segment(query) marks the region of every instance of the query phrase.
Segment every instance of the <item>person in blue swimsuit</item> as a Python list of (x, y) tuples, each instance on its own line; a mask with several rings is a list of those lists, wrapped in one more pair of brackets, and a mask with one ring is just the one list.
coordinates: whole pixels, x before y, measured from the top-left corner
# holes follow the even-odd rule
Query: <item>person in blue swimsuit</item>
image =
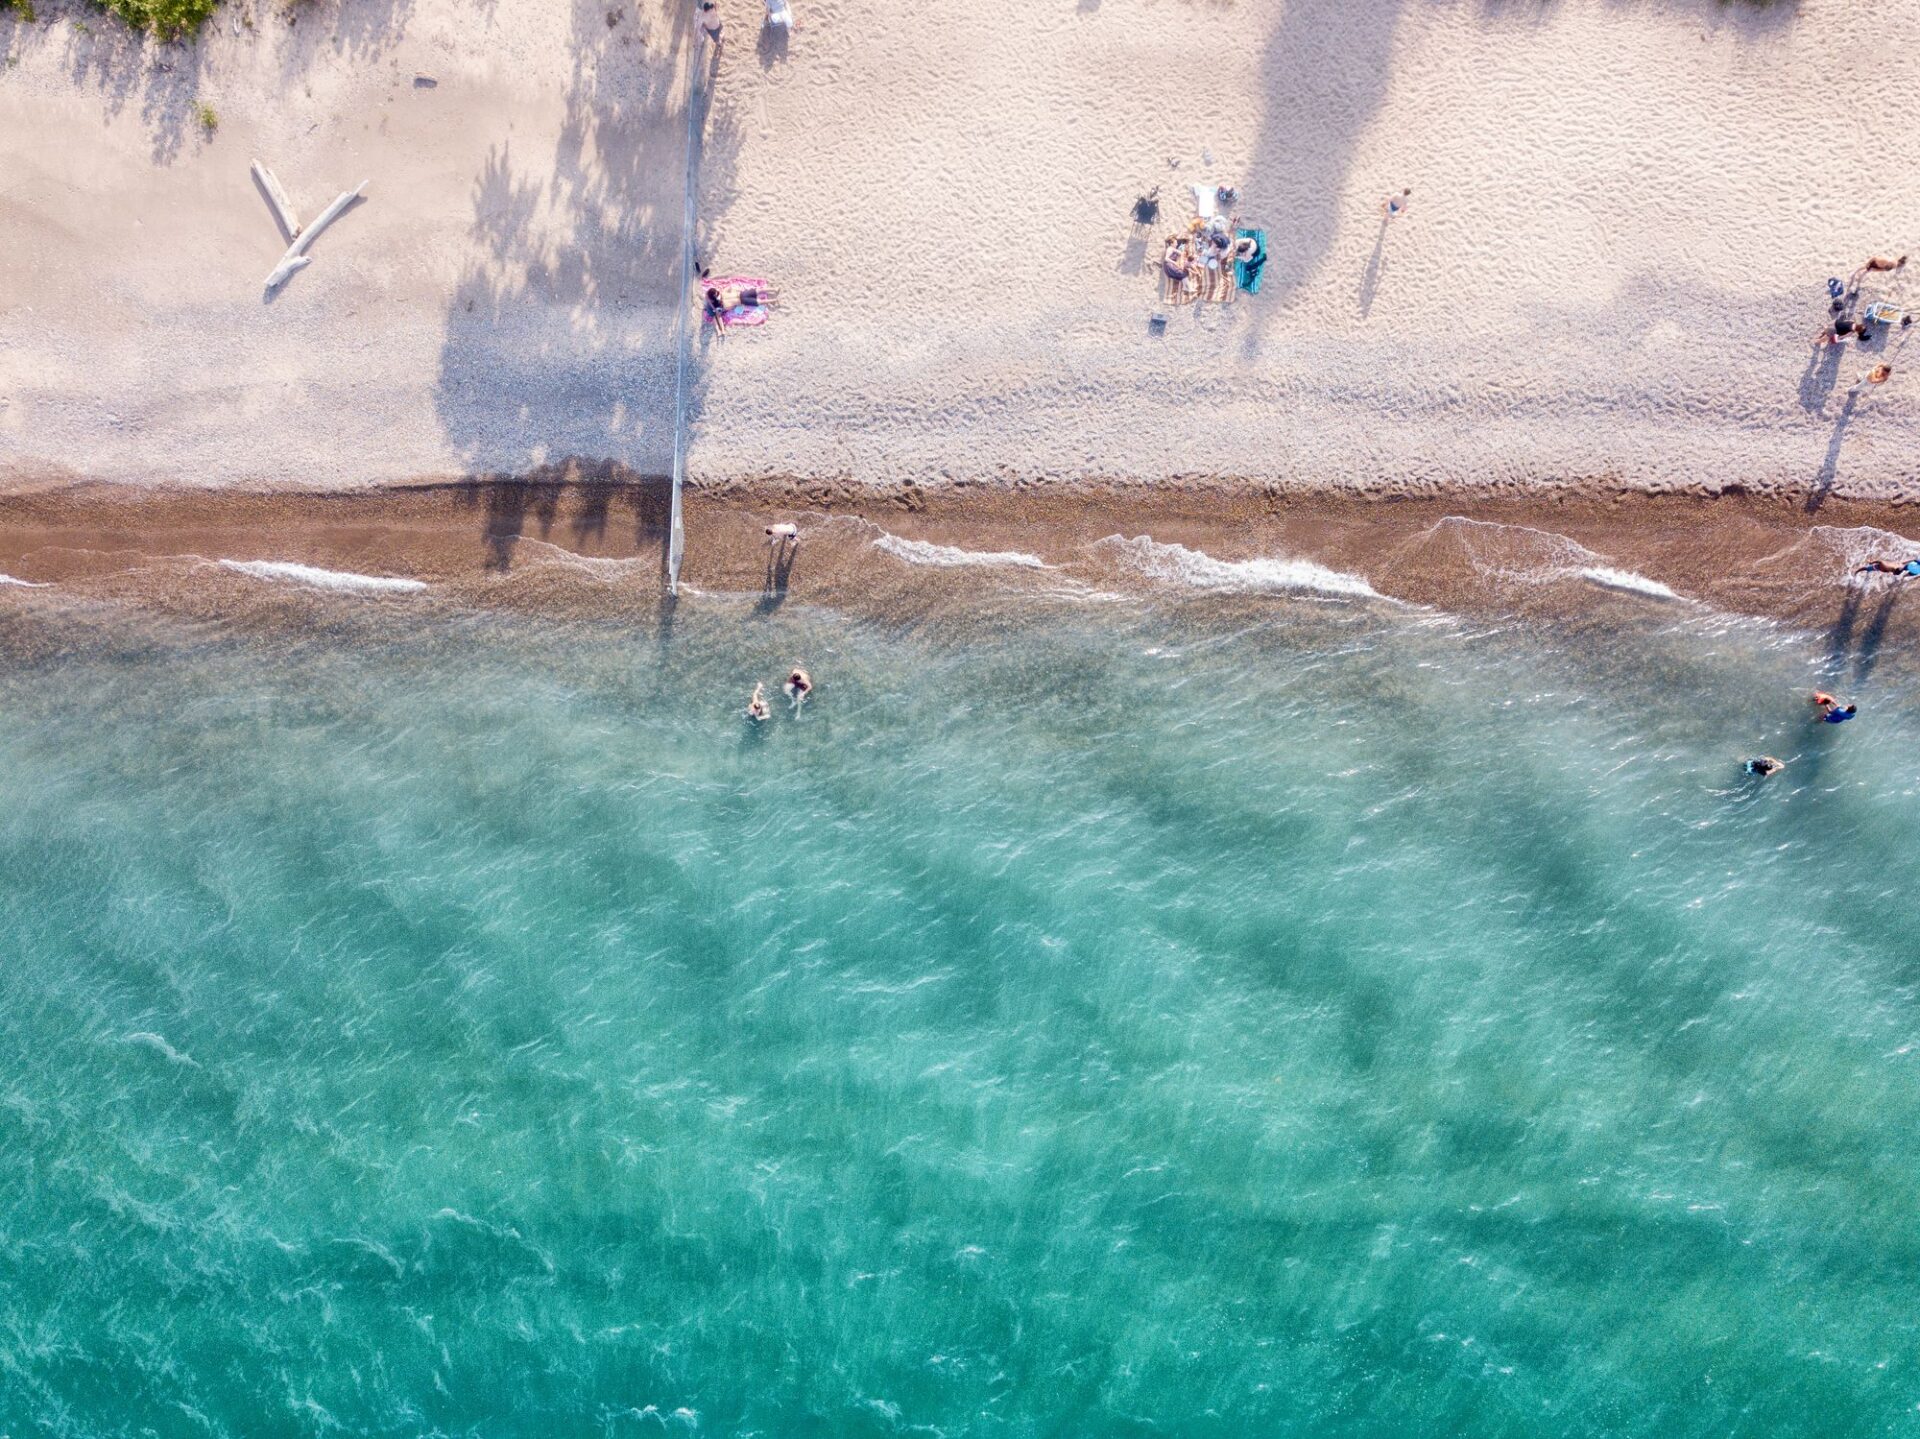
[(1857, 713), (1857, 704), (1843, 704), (1835, 697), (1823, 691), (1816, 691), (1812, 697), (1812, 702), (1821, 708), (1821, 718), (1825, 723), (1838, 724), (1854, 718)]

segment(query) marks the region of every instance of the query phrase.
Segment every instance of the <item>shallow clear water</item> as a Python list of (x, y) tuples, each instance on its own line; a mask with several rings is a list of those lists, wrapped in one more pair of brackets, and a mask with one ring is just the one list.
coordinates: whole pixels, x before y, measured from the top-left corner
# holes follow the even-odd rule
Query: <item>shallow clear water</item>
[[(880, 624), (793, 605), (768, 615), (720, 597), (684, 604), (670, 626), (412, 615), (403, 601), (327, 599), (333, 620), (305, 641), (24, 601), (3, 622), (40, 648), (0, 674), (0, 1054), (0, 1433), (35, 1434), (1744, 1434), (1866, 1433), (1910, 1423), (1920, 1396), (1916, 1163), (1916, 713), (1907, 679), (1875, 671), (1851, 726), (1806, 723), (1820, 641), (1599, 596), (1602, 624), (1519, 633), (1371, 603), (1062, 604)], [(750, 733), (736, 715), (748, 686), (799, 657), (823, 684), (807, 714)], [(1740, 780), (1737, 759), (1765, 749), (1793, 763), (1766, 785)]]

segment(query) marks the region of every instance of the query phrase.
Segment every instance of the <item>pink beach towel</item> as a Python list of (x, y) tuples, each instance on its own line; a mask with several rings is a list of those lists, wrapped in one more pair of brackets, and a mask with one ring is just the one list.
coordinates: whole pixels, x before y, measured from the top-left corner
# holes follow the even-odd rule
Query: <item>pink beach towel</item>
[[(747, 306), (736, 305), (714, 318), (717, 323), (730, 327), (739, 326), (751, 327), (765, 324), (769, 313), (764, 305)], [(748, 289), (769, 289), (766, 279), (756, 277), (729, 276), (710, 279), (704, 283), (703, 288), (724, 291), (730, 288)]]

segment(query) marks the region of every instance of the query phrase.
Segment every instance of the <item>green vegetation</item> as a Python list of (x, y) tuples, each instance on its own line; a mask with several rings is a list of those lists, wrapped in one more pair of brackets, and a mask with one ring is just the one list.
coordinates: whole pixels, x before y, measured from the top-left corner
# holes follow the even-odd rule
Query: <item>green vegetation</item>
[(134, 28), (144, 30), (164, 40), (191, 37), (216, 7), (220, 0), (94, 0), (101, 6)]
[(0, 12), (11, 11), (22, 20), (28, 23), (34, 22), (37, 17), (32, 0), (0, 0)]
[(216, 110), (208, 103), (201, 101), (194, 104), (194, 118), (209, 136), (217, 131), (220, 121)]

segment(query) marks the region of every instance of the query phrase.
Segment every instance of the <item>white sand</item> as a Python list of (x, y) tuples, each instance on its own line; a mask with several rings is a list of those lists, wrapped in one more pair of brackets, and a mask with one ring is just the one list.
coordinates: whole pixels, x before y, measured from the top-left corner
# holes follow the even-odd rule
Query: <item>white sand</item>
[[(1920, 345), (1848, 411), (1846, 391), (1872, 361), (1851, 346), (1816, 357), (1808, 342), (1826, 313), (1824, 282), (1874, 253), (1915, 252), (1903, 297), (1920, 307), (1920, 88), (1900, 67), (1920, 46), (1920, 0), (1756, 5), (1743, 0), (1238, 0), (969, 0), (959, 5), (794, 0), (799, 24), (783, 54), (759, 35), (760, 0), (721, 0), (730, 27), (704, 143), (702, 251), (722, 270), (770, 276), (784, 296), (772, 325), (696, 348), (694, 476), (710, 480), (1233, 476), (1405, 488), (1473, 481), (1599, 479), (1653, 488), (1742, 484), (1920, 496)], [(0, 473), (328, 485), (530, 467), (569, 456), (665, 468), (688, 14), (676, 4), (606, 26), (607, 0), (338, 0), (304, 19), (173, 51), (224, 120), (207, 144), (172, 121), (179, 72), (112, 89), (126, 64), (69, 24), (0, 28), (21, 63), (0, 78)], [(1164, 232), (1194, 181), (1233, 181), (1273, 252), (1261, 296), (1174, 312), (1165, 338), (1148, 336), (1155, 287), (1127, 212), (1137, 192), (1161, 184)], [(363, 177), (372, 189), (270, 307), (258, 291), (281, 246), (245, 166), (266, 157), (308, 213)], [(1413, 209), (1383, 229), (1380, 197), (1410, 184)]]
[[(613, 0), (316, 0), (296, 8), (245, 3), (223, 9), (196, 46), (143, 45), (94, 11), (28, 27), (0, 19), (0, 38), (19, 62), (0, 77), (0, 470), (18, 483), (52, 471), (118, 480), (337, 486), (470, 471), (517, 473), (576, 454), (662, 470), (672, 454), (668, 410), (684, 184), (684, 17)], [(312, 262), (267, 303), (261, 287), (286, 245), (248, 171), (255, 155), (271, 166), (306, 221), (364, 178), (369, 196), (314, 242)], [(189, 112), (195, 95), (217, 110), (220, 128), (208, 139)]]

